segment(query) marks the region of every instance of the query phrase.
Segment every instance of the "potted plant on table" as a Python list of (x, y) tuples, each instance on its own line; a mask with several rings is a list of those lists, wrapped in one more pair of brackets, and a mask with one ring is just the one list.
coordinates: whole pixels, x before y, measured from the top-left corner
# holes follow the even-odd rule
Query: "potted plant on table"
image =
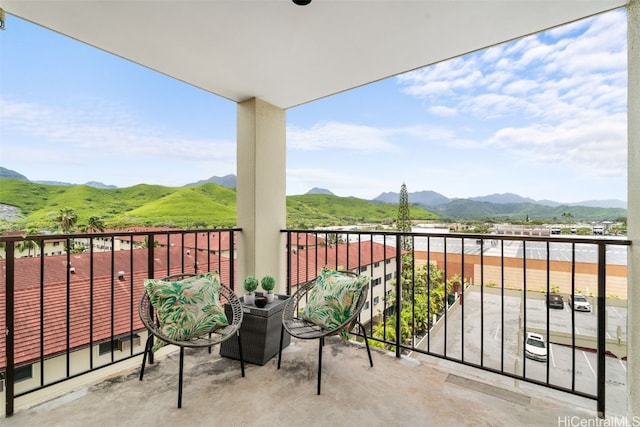
[(269, 303), (273, 301), (274, 295), (273, 291), (275, 287), (275, 279), (272, 275), (267, 275), (262, 278), (261, 282), (261, 286), (262, 288), (266, 293), (267, 300)]
[(244, 294), (244, 303), (248, 305), (254, 304), (255, 298), (255, 293), (254, 293), (257, 288), (259, 283), (257, 278), (254, 276), (248, 276), (244, 279), (243, 284), (245, 293)]

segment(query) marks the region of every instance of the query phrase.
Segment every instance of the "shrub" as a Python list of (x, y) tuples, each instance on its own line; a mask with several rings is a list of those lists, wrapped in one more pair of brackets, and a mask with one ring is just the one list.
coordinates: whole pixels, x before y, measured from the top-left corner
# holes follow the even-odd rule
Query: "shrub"
[(272, 275), (267, 275), (263, 277), (261, 281), (261, 285), (262, 289), (268, 292), (273, 290), (275, 287), (275, 279)]
[(247, 293), (251, 293), (255, 291), (257, 288), (259, 283), (257, 278), (254, 276), (248, 276), (244, 279), (243, 283), (244, 289)]

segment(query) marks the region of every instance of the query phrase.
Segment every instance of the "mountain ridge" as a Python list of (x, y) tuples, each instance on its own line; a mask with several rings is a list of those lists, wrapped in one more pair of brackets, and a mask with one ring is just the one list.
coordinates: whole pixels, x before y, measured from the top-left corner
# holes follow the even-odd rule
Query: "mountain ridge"
[[(525, 197), (512, 193), (495, 193), (484, 196), (478, 196), (466, 198), (449, 198), (439, 193), (432, 191), (420, 191), (416, 192), (409, 192), (408, 195), (410, 204), (433, 207), (459, 200), (466, 200), (476, 202), (483, 202), (495, 204), (520, 204), (527, 203), (541, 205), (550, 207), (567, 206), (580, 206), (604, 208), (614, 208), (627, 209), (627, 204), (625, 201), (616, 199), (592, 200), (568, 203), (558, 202), (545, 199), (537, 200)], [(398, 203), (399, 199), (399, 193), (393, 192), (384, 192), (372, 200), (384, 203)]]
[[(463, 198), (450, 198), (434, 191), (428, 190), (407, 193), (411, 205), (418, 205), (424, 208), (433, 208), (450, 203), (456, 200), (467, 200), (473, 202), (485, 202), (493, 204), (533, 204), (556, 208), (562, 206), (577, 207), (581, 206), (593, 208), (610, 208), (627, 209), (627, 201), (615, 199), (595, 200), (589, 200), (571, 203), (559, 202), (545, 199), (536, 200), (513, 193), (493, 193), (488, 195)], [(119, 187), (95, 181), (90, 181), (84, 184), (77, 184), (54, 181), (31, 181), (25, 176), (15, 171), (0, 166), (0, 179), (5, 178), (19, 179), (46, 185), (60, 185), (64, 186), (85, 185), (97, 188), (109, 188), (113, 189)], [(237, 178), (235, 174), (229, 174), (221, 177), (217, 176), (184, 185), (184, 187), (195, 186), (210, 182), (229, 188), (237, 188)], [(377, 203), (397, 204), (399, 200), (399, 192), (384, 192), (369, 201)], [(304, 194), (321, 194), (336, 195), (328, 189), (315, 187)]]

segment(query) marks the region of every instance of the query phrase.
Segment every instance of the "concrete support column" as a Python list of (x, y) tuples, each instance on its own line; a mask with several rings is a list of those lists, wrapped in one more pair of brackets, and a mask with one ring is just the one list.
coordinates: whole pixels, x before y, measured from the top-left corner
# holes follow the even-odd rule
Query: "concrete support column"
[(632, 243), (628, 253), (628, 305), (627, 328), (628, 345), (627, 374), (628, 399), (627, 410), (627, 418), (630, 422), (640, 419), (640, 0), (631, 0), (627, 6), (628, 28), (628, 207), (627, 211), (628, 223), (628, 237)]
[(285, 240), (280, 230), (286, 227), (286, 112), (259, 99), (254, 98), (238, 104), (237, 115), (237, 216), (238, 226), (242, 228), (238, 244), (238, 294), (242, 293), (242, 280), (249, 275), (255, 275), (258, 279), (268, 274), (273, 275), (277, 281), (276, 293), (283, 293), (285, 289)]

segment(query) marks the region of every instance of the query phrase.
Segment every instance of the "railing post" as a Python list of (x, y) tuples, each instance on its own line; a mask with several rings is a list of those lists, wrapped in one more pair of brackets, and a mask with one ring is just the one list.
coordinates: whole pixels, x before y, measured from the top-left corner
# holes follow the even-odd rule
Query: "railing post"
[[(229, 232), (229, 245), (230, 249), (229, 264), (229, 270), (230, 268), (229, 275), (230, 287), (235, 293), (235, 274), (234, 276), (235, 268), (235, 244), (234, 246), (235, 231), (231, 230)], [(218, 240), (219, 242), (220, 252), (221, 254), (222, 240), (222, 236), (220, 231)], [(221, 271), (221, 261), (219, 261), (219, 268)], [(219, 273), (222, 274), (222, 272)]]
[[(287, 230), (286, 235), (286, 247), (287, 251), (286, 270), (286, 279), (285, 294), (289, 296), (292, 295), (292, 278), (291, 274), (292, 268), (292, 255), (293, 251), (292, 240), (292, 232)], [(318, 238), (316, 233), (315, 238), (316, 243)], [(317, 255), (317, 242), (316, 244), (316, 257)]]
[(400, 348), (402, 336), (401, 331), (401, 322), (402, 294), (402, 259), (401, 236), (399, 233), (396, 237), (396, 277), (397, 275), (396, 284), (396, 323), (395, 327), (396, 343), (396, 357), (401, 358), (401, 350)]
[[(154, 265), (155, 256), (154, 251), (155, 245), (154, 234), (147, 234), (147, 248), (148, 256), (147, 277), (151, 278), (155, 278)], [(154, 364), (154, 352), (150, 351), (148, 355), (149, 359), (149, 364)], [(169, 242), (169, 235), (167, 235), (167, 245)], [(170, 247), (168, 244), (168, 248)], [(150, 309), (153, 310), (153, 308)]]
[(599, 418), (604, 418), (605, 410), (605, 390), (606, 380), (605, 376), (606, 354), (606, 321), (606, 245), (602, 243), (598, 243), (598, 264), (597, 281), (598, 285), (597, 308), (597, 349), (597, 410)]
[(5, 331), (5, 353), (6, 361), (5, 384), (6, 388), (5, 397), (5, 416), (12, 416), (14, 412), (14, 384), (15, 380), (14, 363), (14, 327), (15, 301), (14, 297), (15, 291), (15, 266), (14, 241), (7, 241), (5, 250), (6, 252), (6, 282), (5, 305), (6, 309), (5, 318), (6, 331)]

